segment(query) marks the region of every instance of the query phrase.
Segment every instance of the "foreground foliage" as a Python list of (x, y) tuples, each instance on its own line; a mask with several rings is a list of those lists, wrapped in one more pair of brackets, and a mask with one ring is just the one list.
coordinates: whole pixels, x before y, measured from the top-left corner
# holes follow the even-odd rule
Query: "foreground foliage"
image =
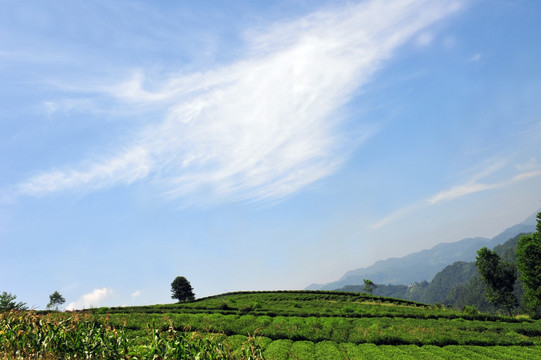
[(31, 311), (18, 312), (12, 311), (0, 315), (0, 358), (11, 359), (199, 359), (203, 360), (224, 359), (262, 359), (261, 351), (254, 337), (247, 337), (235, 347), (230, 346), (225, 336), (192, 332), (177, 332), (172, 326), (165, 330), (156, 328), (155, 322), (148, 323), (144, 336), (133, 336), (121, 327), (117, 328), (103, 318), (99, 319), (91, 314), (55, 314), (41, 315)]

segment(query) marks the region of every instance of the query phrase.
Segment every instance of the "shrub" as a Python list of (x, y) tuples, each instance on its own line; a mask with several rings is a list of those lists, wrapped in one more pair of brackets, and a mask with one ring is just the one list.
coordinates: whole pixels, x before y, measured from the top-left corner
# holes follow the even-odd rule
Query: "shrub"
[(245, 304), (247, 305), (242, 305), (239, 309), (239, 314), (244, 315), (242, 314), (246, 314), (252, 311), (253, 309), (253, 305), (251, 304)]
[(475, 306), (471, 305), (466, 305), (465, 307), (464, 305), (463, 311), (469, 315), (475, 315), (479, 314), (479, 311)]

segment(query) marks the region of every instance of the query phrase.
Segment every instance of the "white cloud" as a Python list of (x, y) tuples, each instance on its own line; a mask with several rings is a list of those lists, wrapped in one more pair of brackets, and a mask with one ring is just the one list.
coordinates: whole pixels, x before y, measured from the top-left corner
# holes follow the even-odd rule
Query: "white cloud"
[(105, 300), (109, 299), (113, 294), (113, 290), (109, 288), (104, 287), (104, 288), (94, 290), (90, 293), (82, 295), (78, 300), (67, 305), (66, 310), (70, 311), (73, 310), (97, 307)]
[(142, 71), (135, 72), (131, 79), (113, 86), (94, 89), (147, 111), (152, 121), (131, 144), (126, 144), (112, 156), (67, 170), (53, 171), (35, 176), (19, 186), (19, 194), (40, 195), (72, 188), (101, 188), (148, 178), (161, 187), (169, 198), (181, 198), (198, 202), (276, 199), (286, 196), (336, 171), (354, 147), (371, 132), (347, 136), (337, 110), (390, 58), (397, 47), (412, 39), (431, 25), (459, 8), (460, 2), (425, 0), (393, 1), (374, 1), (318, 12), (296, 21), (278, 24), (249, 35), (249, 57), (233, 64), (205, 72), (172, 76), (160, 83), (148, 79)]
[(532, 178), (536, 177), (541, 176), (541, 170), (533, 170), (535, 171), (530, 171), (518, 174), (505, 184), (505, 185), (523, 180)]
[(505, 162), (498, 162), (488, 167), (483, 171), (477, 174), (468, 182), (462, 185), (456, 186), (450, 189), (442, 191), (426, 200), (429, 205), (433, 205), (440, 202), (452, 200), (460, 197), (479, 192), (503, 187), (528, 178), (536, 177), (541, 175), (541, 169), (532, 167), (535, 163), (530, 163), (529, 167), (518, 165), (514, 165), (520, 172), (510, 177), (506, 180), (491, 183), (479, 181), (504, 168), (506, 164)]
[(429, 198), (427, 201), (428, 204), (432, 205), (436, 204), (440, 202), (452, 200), (463, 196), (478, 192), (496, 188), (502, 186), (502, 184), (487, 184), (472, 182), (470, 182), (465, 184), (453, 187), (451, 189), (445, 190)]
[(19, 191), (25, 194), (36, 195), (40, 195), (84, 185), (93, 188), (99, 188), (119, 183), (130, 184), (137, 180), (147, 176), (152, 166), (152, 161), (148, 154), (146, 149), (141, 147), (135, 147), (125, 150), (120, 154), (99, 162), (92, 163), (83, 170), (56, 171), (38, 175), (32, 178), (28, 181), (19, 185)]
[(142, 290), (137, 290), (131, 294), (131, 297), (134, 299), (140, 297), (141, 293), (142, 295)]

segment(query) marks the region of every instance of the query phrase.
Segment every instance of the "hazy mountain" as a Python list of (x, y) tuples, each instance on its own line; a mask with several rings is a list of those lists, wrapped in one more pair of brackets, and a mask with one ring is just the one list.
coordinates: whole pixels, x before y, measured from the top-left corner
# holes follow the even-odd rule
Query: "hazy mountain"
[[(409, 285), (390, 285), (378, 284), (373, 291), (374, 295), (410, 300), (431, 304), (441, 303), (460, 309), (467, 305), (472, 305), (482, 311), (495, 312), (497, 309), (487, 301), (484, 295), (485, 289), (485, 284), (480, 278), (474, 262), (459, 261), (445, 267), (435, 275), (430, 283), (426, 281)], [(515, 251), (519, 238), (524, 234), (520, 234), (495, 247), (493, 249), (505, 262), (516, 263)], [(363, 285), (347, 285), (338, 290), (350, 292), (364, 292)], [(523, 295), (522, 284), (518, 279), (515, 285), (514, 293), (520, 303)]]
[[(428, 303), (443, 302), (453, 288), (462, 285), (467, 284), (472, 278), (478, 274), (474, 262), (470, 262), (458, 261), (446, 267), (435, 275), (433, 279), (430, 283), (426, 281), (409, 285), (390, 285), (378, 284), (373, 293), (374, 295), (404, 299)], [(358, 292), (364, 292), (363, 286), (359, 285), (347, 285), (340, 289), (341, 291)]]
[(337, 281), (325, 284), (311, 284), (305, 289), (310, 290), (330, 290), (339, 289), (347, 285), (358, 285), (363, 283), (363, 279), (369, 279), (378, 284), (412, 284), (418, 282), (429, 281), (446, 266), (459, 261), (470, 262), (475, 260), (477, 250), (482, 247), (492, 248), (521, 233), (529, 233), (535, 231), (536, 217), (537, 211), (521, 223), (510, 227), (491, 239), (479, 237), (465, 239), (451, 243), (441, 243), (430, 249), (410, 254), (400, 258), (391, 258), (379, 261), (368, 267), (356, 269), (348, 272)]

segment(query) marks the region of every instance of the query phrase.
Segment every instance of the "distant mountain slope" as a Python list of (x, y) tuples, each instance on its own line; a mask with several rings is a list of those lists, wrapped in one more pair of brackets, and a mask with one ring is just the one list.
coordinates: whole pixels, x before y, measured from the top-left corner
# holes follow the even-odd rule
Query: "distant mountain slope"
[[(482, 311), (494, 312), (498, 309), (488, 303), (484, 295), (485, 285), (480, 278), (474, 262), (459, 261), (447, 266), (435, 275), (430, 283), (426, 281), (409, 285), (392, 285), (378, 284), (372, 293), (375, 295), (408, 300), (429, 304), (442, 303), (460, 309), (467, 305), (473, 306)], [(493, 250), (506, 262), (516, 263), (515, 251), (519, 238), (524, 234), (519, 234), (500, 245), (495, 246)], [(362, 285), (346, 285), (339, 291), (352, 292), (365, 292)], [(522, 284), (518, 279), (515, 284), (514, 293), (519, 302), (523, 295)]]
[(363, 279), (369, 279), (378, 284), (411, 284), (424, 281), (429, 281), (446, 266), (459, 261), (471, 262), (475, 260), (477, 250), (484, 246), (490, 248), (500, 244), (521, 233), (529, 233), (535, 231), (535, 218), (536, 212), (521, 223), (510, 227), (491, 239), (479, 237), (465, 239), (451, 243), (441, 243), (430, 249), (410, 254), (401, 258), (392, 258), (379, 261), (368, 267), (353, 270), (348, 272), (337, 281), (325, 284), (312, 284), (305, 289), (310, 290), (330, 290), (339, 289), (347, 285), (358, 285), (363, 283)]
[(452, 243), (445, 243), (439, 244), (430, 249), (411, 254), (401, 258), (392, 258), (379, 261), (371, 266), (350, 271), (337, 281), (323, 285), (314, 284), (309, 286), (307, 290), (332, 290), (341, 288), (347, 285), (353, 285), (362, 284), (364, 279), (369, 279), (378, 284), (411, 284), (416, 282), (427, 281), (431, 280), (435, 274), (447, 265), (451, 264), (457, 261), (473, 261), (477, 250), (484, 246), (489, 246), (490, 239), (478, 237), (480, 238), (470, 238)]
[[(432, 281), (429, 283), (425, 281), (411, 285), (390, 285), (378, 284), (373, 293), (374, 295), (390, 297), (428, 303), (443, 302), (446, 298), (451, 290), (457, 286), (468, 283), (472, 278), (478, 274), (474, 262), (470, 262), (458, 261), (446, 267), (435, 275)], [(364, 292), (362, 285), (347, 285), (339, 290), (350, 292)]]
[(504, 243), (508, 240), (514, 237), (519, 234), (524, 233), (530, 233), (536, 230), (535, 223), (535, 217), (533, 222), (529, 222), (530, 216), (527, 220), (520, 224), (515, 225), (503, 231), (503, 232), (491, 239), (488, 245), (485, 245), (489, 248), (491, 248)]

